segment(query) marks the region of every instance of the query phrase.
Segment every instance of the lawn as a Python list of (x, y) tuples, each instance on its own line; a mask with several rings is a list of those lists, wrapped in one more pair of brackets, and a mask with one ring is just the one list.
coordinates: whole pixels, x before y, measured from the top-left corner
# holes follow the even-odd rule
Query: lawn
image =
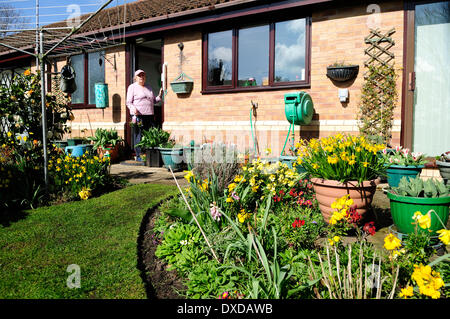
[[(176, 187), (168, 185), (142, 184), (128, 187), (96, 198), (26, 211), (26, 217), (6, 227), (0, 225), (0, 298), (146, 298), (145, 288), (138, 265), (138, 238), (142, 220), (146, 213), (164, 199), (176, 193)], [(74, 272), (67, 272), (67, 267), (72, 264), (80, 266), (80, 288), (68, 289), (67, 279)]]

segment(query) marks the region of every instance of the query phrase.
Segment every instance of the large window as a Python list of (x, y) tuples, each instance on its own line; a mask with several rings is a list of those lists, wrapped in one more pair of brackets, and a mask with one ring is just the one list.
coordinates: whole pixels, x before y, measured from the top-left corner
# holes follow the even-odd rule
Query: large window
[(270, 89), (284, 87), (304, 87), (309, 85), (309, 60), (310, 18), (305, 18), (295, 19), (248, 26), (208, 33), (204, 35), (203, 93)]
[(105, 69), (104, 52), (102, 51), (77, 55), (71, 57), (71, 62), (76, 74), (75, 80), (77, 85), (77, 89), (71, 96), (71, 102), (74, 107), (95, 107), (95, 83), (105, 81)]

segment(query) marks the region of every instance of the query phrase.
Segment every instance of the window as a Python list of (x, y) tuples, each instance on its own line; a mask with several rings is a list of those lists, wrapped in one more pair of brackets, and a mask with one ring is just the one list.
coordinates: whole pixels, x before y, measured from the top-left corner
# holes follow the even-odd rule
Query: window
[(75, 82), (76, 80), (77, 89), (71, 96), (71, 102), (74, 107), (95, 107), (95, 83), (105, 81), (104, 51), (101, 51), (92, 53), (76, 55), (71, 57), (71, 63), (76, 73)]
[(204, 34), (203, 54), (204, 58), (203, 69), (203, 93), (214, 92), (220, 92), (275, 89), (283, 87), (305, 87), (309, 85), (310, 18), (305, 18), (282, 21), (275, 21), (270, 23), (248, 26)]

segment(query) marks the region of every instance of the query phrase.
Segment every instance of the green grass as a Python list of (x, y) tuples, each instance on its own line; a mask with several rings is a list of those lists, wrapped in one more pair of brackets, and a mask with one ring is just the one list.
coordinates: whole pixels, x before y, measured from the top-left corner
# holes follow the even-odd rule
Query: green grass
[[(97, 198), (27, 211), (28, 215), (23, 219), (13, 223), (7, 227), (0, 226), (0, 298), (146, 298), (145, 287), (137, 267), (137, 243), (141, 221), (149, 208), (153, 207), (165, 198), (176, 193), (176, 186), (149, 184), (140, 184), (107, 194)], [(81, 288), (68, 289), (67, 278), (72, 274), (66, 271), (70, 264), (79, 264), (81, 271)]]

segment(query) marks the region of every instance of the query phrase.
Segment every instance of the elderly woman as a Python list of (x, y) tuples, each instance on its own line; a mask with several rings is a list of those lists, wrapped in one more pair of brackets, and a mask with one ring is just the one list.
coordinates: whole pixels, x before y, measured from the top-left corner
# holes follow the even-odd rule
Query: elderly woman
[[(136, 145), (141, 141), (142, 131), (147, 130), (154, 125), (154, 104), (160, 101), (163, 90), (161, 89), (158, 96), (155, 96), (150, 86), (145, 84), (146, 82), (146, 73), (142, 70), (137, 70), (135, 73), (135, 82), (128, 87), (127, 94), (126, 104), (130, 111), (130, 115), (132, 116), (132, 122), (136, 124), (134, 131), (134, 144)], [(140, 147), (135, 147), (136, 159), (137, 161), (141, 161), (140, 157), (141, 153)]]

